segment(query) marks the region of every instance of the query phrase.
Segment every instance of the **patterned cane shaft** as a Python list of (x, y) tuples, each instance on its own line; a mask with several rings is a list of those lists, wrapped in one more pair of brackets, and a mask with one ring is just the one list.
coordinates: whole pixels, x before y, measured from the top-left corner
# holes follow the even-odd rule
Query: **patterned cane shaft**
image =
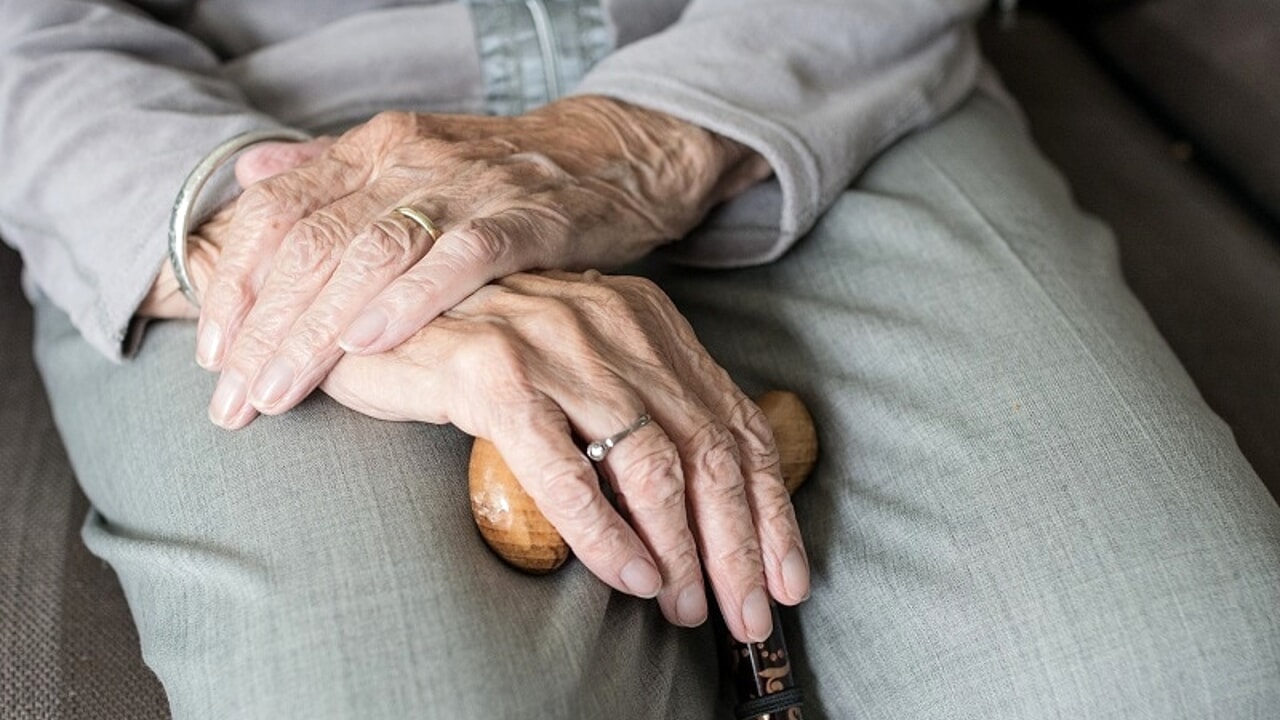
[(774, 631), (764, 642), (745, 644), (730, 640), (730, 669), (733, 677), (737, 700), (736, 714), (737, 720), (801, 720), (802, 695), (792, 676), (790, 656), (785, 641), (778, 608), (775, 603), (772, 607)]

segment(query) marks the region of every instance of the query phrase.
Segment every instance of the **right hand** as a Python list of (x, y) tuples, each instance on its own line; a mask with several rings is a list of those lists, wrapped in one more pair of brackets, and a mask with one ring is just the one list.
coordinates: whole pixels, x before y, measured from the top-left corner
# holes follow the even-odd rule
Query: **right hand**
[[(492, 441), (528, 494), (589, 570), (616, 590), (657, 599), (666, 617), (679, 625), (697, 626), (707, 615), (704, 569), (731, 634), (743, 642), (764, 640), (772, 629), (768, 595), (787, 605), (805, 600), (810, 589), (808, 564), (791, 502), (780, 475), (778, 455), (765, 417), (700, 346), (691, 329), (660, 290), (644, 279), (556, 273), (514, 275), (479, 290), (396, 348), (375, 356), (346, 355), (321, 385), (325, 392), (352, 409), (380, 418), (454, 424), (466, 432)], [(621, 516), (601, 491), (595, 468), (574, 438), (599, 439), (627, 427), (646, 411), (654, 421), (618, 443), (599, 465), (615, 492)]]

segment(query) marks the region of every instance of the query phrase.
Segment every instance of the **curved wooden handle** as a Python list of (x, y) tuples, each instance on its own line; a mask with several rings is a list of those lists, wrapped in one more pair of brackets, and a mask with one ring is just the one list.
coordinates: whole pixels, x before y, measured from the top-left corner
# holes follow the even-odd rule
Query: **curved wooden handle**
[[(568, 558), (569, 548), (557, 531), (544, 517), (516, 479), (492, 443), (478, 437), (474, 443), (469, 465), (469, 483), (473, 516), (483, 538), (495, 553), (514, 567), (533, 574), (545, 574), (558, 569)], [(755, 400), (772, 426), (781, 461), (781, 472), (788, 491), (793, 493), (805, 480), (816, 462), (818, 447), (816, 431), (810, 413), (795, 393), (771, 390)]]

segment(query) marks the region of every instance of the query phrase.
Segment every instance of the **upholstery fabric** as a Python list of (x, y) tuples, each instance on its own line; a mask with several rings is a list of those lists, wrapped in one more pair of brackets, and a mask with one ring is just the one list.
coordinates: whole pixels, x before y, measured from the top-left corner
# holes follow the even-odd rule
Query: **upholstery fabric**
[(136, 634), (114, 573), (100, 560), (90, 555), (80, 538), (80, 528), (89, 506), (76, 486), (31, 359), (31, 313), (19, 291), (17, 254), (5, 249), (0, 251), (0, 381), (0, 716), (9, 719), (143, 720), (168, 717), (164, 694), (153, 674), (142, 664)]
[(1038, 143), (1067, 176), (1081, 204), (1113, 225), (1119, 241), (1126, 278), (1211, 405), (1234, 429), (1238, 442), (1275, 497), (1280, 497), (1280, 444), (1275, 443), (1280, 416), (1280, 304), (1280, 243), (1274, 230), (1245, 209), (1213, 175), (1194, 163), (1181, 162), (1171, 151), (1176, 138), (1154, 125), (1136, 102), (1124, 95), (1056, 23), (1026, 12), (1012, 31), (1000, 31), (984, 25), (984, 48), (1022, 105)]
[(1280, 225), (1280, 142), (1275, 141), (1280, 120), (1280, 7), (1275, 0), (1161, 0), (1134, 5), (1101, 17), (1092, 30), (1102, 50), (1169, 119), (1276, 222)]

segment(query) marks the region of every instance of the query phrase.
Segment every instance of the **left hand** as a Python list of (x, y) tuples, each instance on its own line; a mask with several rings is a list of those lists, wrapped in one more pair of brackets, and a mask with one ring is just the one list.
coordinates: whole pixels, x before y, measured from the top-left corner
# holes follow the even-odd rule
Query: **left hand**
[[(731, 633), (742, 642), (762, 641), (772, 630), (768, 596), (791, 606), (809, 595), (809, 569), (794, 511), (780, 474), (779, 457), (767, 419), (705, 351), (682, 316), (654, 284), (644, 279), (550, 272), (512, 275), (479, 290), (392, 351), (372, 356), (346, 355), (324, 381), (323, 390), (344, 404), (373, 417), (452, 424), (493, 442), (529, 496), (588, 568), (614, 589), (643, 597), (656, 597), (668, 619), (685, 627), (700, 624), (707, 614), (704, 569)], [(653, 420), (623, 439), (594, 466), (573, 438), (601, 439), (629, 426), (644, 412)], [(615, 511), (600, 489), (597, 466), (614, 487), (618, 507)]]
[[(241, 197), (201, 311), (197, 358), (203, 366), (223, 372), (210, 406), (211, 419), (227, 428), (238, 427), (247, 407), (273, 414), (288, 410), (319, 384), (345, 351), (374, 354), (395, 346), (492, 279), (525, 269), (617, 267), (690, 230), (710, 207), (768, 174), (768, 165), (747, 148), (672, 117), (601, 97), (572, 97), (515, 118), (384, 113), (346, 134), (315, 161), (248, 187)], [(444, 233), (436, 240), (393, 209), (408, 205), (423, 211)]]

